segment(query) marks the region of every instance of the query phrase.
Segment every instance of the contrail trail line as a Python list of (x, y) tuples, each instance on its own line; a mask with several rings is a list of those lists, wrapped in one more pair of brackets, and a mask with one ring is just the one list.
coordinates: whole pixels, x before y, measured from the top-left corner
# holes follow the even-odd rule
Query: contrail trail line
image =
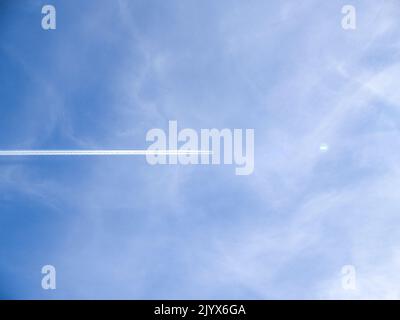
[(122, 156), (145, 155), (197, 155), (206, 154), (210, 155), (214, 152), (206, 150), (0, 150), (0, 157), (5, 156)]

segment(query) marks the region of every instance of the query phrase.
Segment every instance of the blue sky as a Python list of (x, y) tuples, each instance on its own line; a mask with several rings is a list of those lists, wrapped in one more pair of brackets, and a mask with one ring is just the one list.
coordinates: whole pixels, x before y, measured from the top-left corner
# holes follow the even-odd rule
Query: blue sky
[[(399, 2), (394, 0), (332, 1), (302, 0), (271, 1), (77, 0), (22, 1), (0, 0), (0, 149), (146, 149), (145, 133), (152, 128), (168, 128), (168, 120), (177, 120), (180, 128), (255, 128), (255, 172), (248, 176), (235, 176), (231, 166), (149, 166), (144, 157), (50, 158), (0, 158), (0, 298), (23, 299), (89, 299), (93, 298), (130, 299), (180, 299), (400, 298), (400, 240), (397, 230), (400, 208), (398, 192), (400, 185), (400, 95), (397, 86), (400, 75)], [(41, 28), (41, 7), (52, 3), (57, 9), (57, 30), (45, 31)], [(357, 30), (347, 31), (341, 28), (341, 7), (350, 3), (357, 8)], [(340, 286), (342, 265), (354, 265), (357, 271), (357, 290), (347, 291)], [(45, 291), (41, 286), (41, 267), (48, 264), (55, 265), (57, 272), (57, 289)], [(318, 148), (324, 142), (330, 149), (322, 154)]]

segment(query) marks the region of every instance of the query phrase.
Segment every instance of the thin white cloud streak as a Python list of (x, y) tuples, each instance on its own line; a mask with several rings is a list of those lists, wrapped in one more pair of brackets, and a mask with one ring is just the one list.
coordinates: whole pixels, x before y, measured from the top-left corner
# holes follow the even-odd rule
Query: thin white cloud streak
[(206, 154), (211, 155), (213, 151), (201, 150), (6, 150), (8, 151), (0, 150), (0, 156), (122, 156), (145, 155), (197, 155)]

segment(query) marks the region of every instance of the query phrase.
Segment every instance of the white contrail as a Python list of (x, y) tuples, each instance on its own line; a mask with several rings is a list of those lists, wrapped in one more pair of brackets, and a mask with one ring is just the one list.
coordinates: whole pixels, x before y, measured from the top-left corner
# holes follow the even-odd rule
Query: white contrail
[(120, 156), (143, 155), (190, 155), (194, 154), (198, 155), (203, 154), (212, 154), (212, 151), (204, 150), (2, 150), (0, 152), (0, 156)]

